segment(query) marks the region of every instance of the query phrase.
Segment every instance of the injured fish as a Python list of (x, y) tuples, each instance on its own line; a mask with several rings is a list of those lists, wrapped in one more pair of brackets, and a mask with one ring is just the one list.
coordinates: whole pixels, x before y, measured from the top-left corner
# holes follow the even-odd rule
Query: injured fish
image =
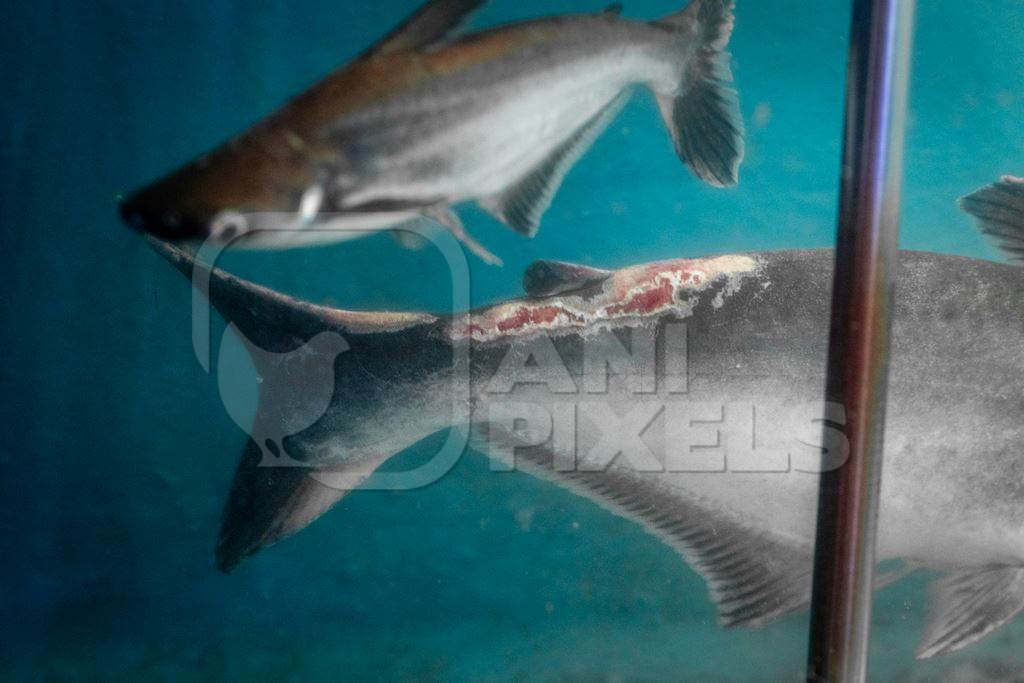
[[(467, 425), (476, 446), (504, 470), (512, 466), (554, 482), (636, 522), (671, 546), (705, 578), (723, 625), (759, 626), (806, 607), (810, 593), (818, 474), (844, 461), (843, 408), (822, 404), (833, 258), (828, 250), (787, 251), (673, 260), (610, 271), (545, 261), (528, 270), (529, 296), (454, 315), (345, 311), (299, 301), (198, 263), (175, 245), (151, 242), (184, 273), (204, 272), (210, 301), (249, 345), (262, 381), (256, 418), (225, 509), (216, 552), (219, 568), (229, 571), (247, 556), (302, 529), (368, 478), (393, 455), (445, 427)], [(1024, 607), (1024, 454), (1024, 269), (992, 262), (909, 250), (900, 255), (877, 553), (879, 560), (902, 560), (905, 571), (922, 568), (943, 572), (932, 584), (930, 614), (918, 655), (925, 658), (964, 648), (1010, 620)], [(1024, 249), (1024, 184), (1010, 180), (964, 199), (964, 206), (1018, 256)]]

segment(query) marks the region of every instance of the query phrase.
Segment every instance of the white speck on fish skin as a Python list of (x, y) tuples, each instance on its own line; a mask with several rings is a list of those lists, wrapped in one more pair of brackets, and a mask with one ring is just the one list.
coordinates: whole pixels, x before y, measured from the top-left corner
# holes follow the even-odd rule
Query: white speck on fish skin
[(728, 278), (724, 287), (720, 290), (716, 294), (712, 301), (713, 308), (717, 310), (723, 306), (726, 298), (738, 292), (741, 286), (741, 279), (733, 276)]
[(699, 301), (699, 297), (688, 297), (678, 308), (678, 314), (682, 317), (687, 318), (691, 316), (696, 306)]

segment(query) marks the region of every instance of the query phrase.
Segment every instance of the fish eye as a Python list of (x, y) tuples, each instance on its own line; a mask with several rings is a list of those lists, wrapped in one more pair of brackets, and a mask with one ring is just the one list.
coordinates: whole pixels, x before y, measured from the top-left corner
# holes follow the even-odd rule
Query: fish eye
[(248, 232), (248, 220), (243, 214), (233, 211), (219, 213), (211, 223), (210, 230), (210, 237), (214, 238), (223, 243), (227, 243)]

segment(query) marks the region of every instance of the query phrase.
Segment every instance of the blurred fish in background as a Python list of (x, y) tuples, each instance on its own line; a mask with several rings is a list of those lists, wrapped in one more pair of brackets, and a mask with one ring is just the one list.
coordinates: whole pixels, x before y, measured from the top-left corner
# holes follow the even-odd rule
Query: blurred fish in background
[(134, 229), (168, 240), (209, 240), (255, 247), (278, 248), (348, 239), (426, 219), (447, 229), (487, 262), (501, 262), (468, 234), (451, 206), (472, 200), (513, 230), (532, 237), (567, 172), (616, 116), (636, 85), (647, 86), (654, 94), (678, 154), (697, 177), (714, 186), (735, 185), (743, 152), (743, 127), (725, 48), (733, 27), (733, 0), (695, 0), (685, 9), (648, 23), (620, 18), (618, 5), (598, 14), (558, 16), (504, 26), (455, 39), (452, 34), (484, 0), (431, 0), (396, 30), (361, 55), (231, 141), (123, 200), (121, 214)]

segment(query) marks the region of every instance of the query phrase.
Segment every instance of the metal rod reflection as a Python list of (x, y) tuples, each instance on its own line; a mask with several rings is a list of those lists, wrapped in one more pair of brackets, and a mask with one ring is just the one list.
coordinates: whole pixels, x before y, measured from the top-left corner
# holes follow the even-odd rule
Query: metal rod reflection
[(864, 681), (866, 674), (888, 371), (889, 339), (895, 280), (904, 121), (914, 0), (854, 0), (848, 64), (843, 156), (830, 333), (826, 400), (844, 404), (849, 454), (844, 465), (822, 474), (820, 485), (807, 679), (811, 681)]

